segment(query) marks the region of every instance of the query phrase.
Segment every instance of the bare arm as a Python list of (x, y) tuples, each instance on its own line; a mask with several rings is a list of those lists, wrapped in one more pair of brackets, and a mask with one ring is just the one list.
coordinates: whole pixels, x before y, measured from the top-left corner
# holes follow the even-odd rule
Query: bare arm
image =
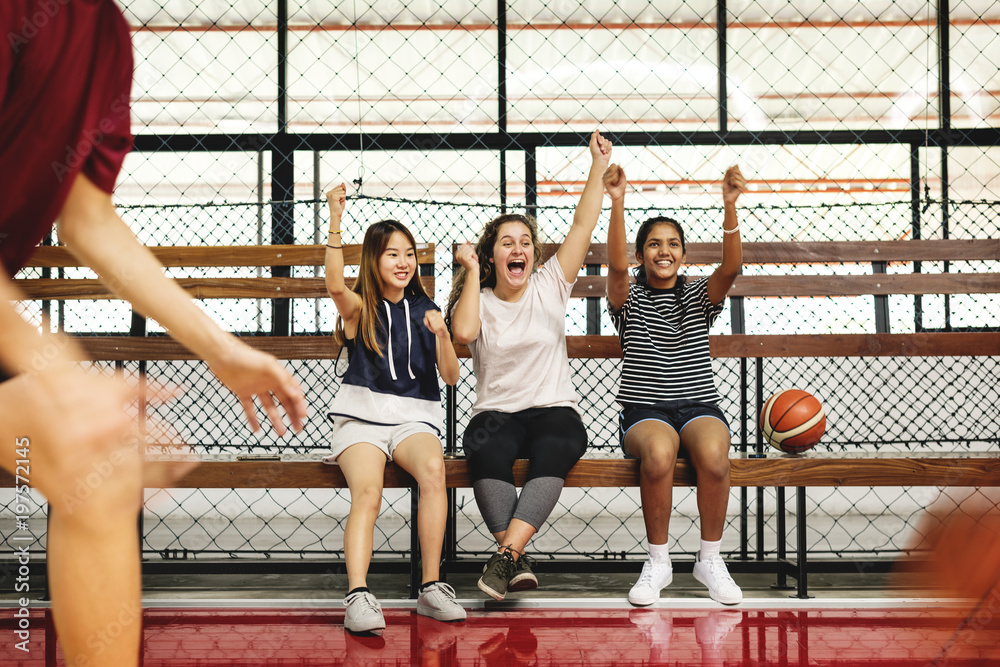
[(325, 282), (328, 293), (332, 298), (343, 321), (347, 338), (353, 338), (356, 333), (362, 305), (360, 296), (347, 288), (344, 278), (344, 269), (343, 246), (341, 230), (342, 216), (346, 202), (346, 188), (342, 183), (326, 193), (330, 210), (330, 225), (325, 256)]
[(459, 363), (444, 317), (439, 310), (429, 310), (425, 312), (424, 324), (436, 337), (436, 357), (439, 374), (446, 384), (453, 386), (458, 382), (460, 372)]
[(611, 165), (604, 174), (603, 181), (606, 190), (611, 199), (611, 209), (607, 245), (609, 267), (607, 285), (607, 293), (609, 304), (616, 311), (623, 306), (627, 298), (629, 289), (627, 245), (624, 216), (624, 196), (627, 183), (623, 169), (618, 165)]
[(723, 182), (724, 215), (723, 228), (722, 261), (709, 278), (707, 285), (708, 296), (713, 304), (720, 304), (726, 297), (742, 267), (742, 250), (736, 210), (736, 201), (745, 188), (746, 182), (738, 166), (734, 165), (726, 171)]
[(162, 267), (149, 250), (140, 244), (115, 211), (110, 196), (81, 175), (76, 178), (62, 213), (59, 229), (61, 238), (72, 253), (85, 264), (95, 270), (112, 292), (130, 302), (141, 314), (154, 318), (170, 331), (171, 335), (207, 362), (214, 373), (239, 398), (251, 427), (255, 430), (259, 427), (253, 399), (258, 398), (278, 433), (284, 435), (285, 427), (277, 410), (275, 398), (281, 403), (294, 428), (300, 430), (307, 411), (304, 395), (298, 383), (274, 357), (253, 349), (219, 328), (194, 302), (178, 284), (163, 275)]
[(470, 244), (466, 242), (456, 254), (456, 259), (465, 270), (465, 282), (452, 315), (452, 331), (455, 342), (465, 345), (478, 338), (481, 326), (480, 313), (480, 268), (477, 254)]
[(591, 136), (589, 146), (592, 162), (588, 178), (579, 202), (575, 210), (573, 223), (566, 237), (556, 254), (560, 266), (567, 282), (574, 282), (585, 259), (600, 212), (603, 198), (602, 176), (609, 163), (611, 151), (611, 143), (601, 137), (599, 131), (595, 130)]

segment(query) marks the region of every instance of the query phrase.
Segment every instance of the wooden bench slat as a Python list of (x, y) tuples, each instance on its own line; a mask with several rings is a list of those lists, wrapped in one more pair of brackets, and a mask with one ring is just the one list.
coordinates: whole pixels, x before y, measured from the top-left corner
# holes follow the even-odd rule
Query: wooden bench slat
[[(769, 454), (767, 458), (751, 458), (737, 454), (731, 460), (731, 484), (735, 487), (940, 486), (1000, 486), (1000, 453), (893, 453), (876, 455), (808, 453), (800, 456)], [(346, 481), (339, 467), (316, 461), (206, 461), (197, 466), (170, 488), (346, 488)], [(583, 459), (574, 466), (566, 480), (566, 487), (617, 488), (638, 486), (638, 461), (622, 459)], [(472, 483), (465, 459), (449, 459), (445, 463), (448, 488), (470, 488)], [(384, 476), (384, 487), (389, 488), (411, 488), (415, 483), (409, 475), (393, 464), (388, 464)], [(673, 483), (677, 486), (693, 486), (696, 481), (693, 468), (687, 460), (678, 460)], [(523, 486), (528, 470), (528, 461), (519, 459), (514, 466), (515, 483)], [(13, 475), (0, 470), (0, 488), (13, 486)], [(166, 465), (154, 462), (153, 466)]]
[[(250, 298), (328, 298), (324, 278), (285, 278), (263, 277), (259, 278), (179, 278), (174, 280), (195, 298), (200, 299), (218, 298), (223, 299)], [(50, 300), (89, 300), (117, 298), (98, 279), (19, 279), (16, 283), (29, 299)], [(422, 276), (421, 281), (429, 293), (433, 294), (435, 280), (434, 276)], [(349, 289), (354, 286), (355, 278), (344, 278)]]
[[(148, 247), (165, 267), (193, 267), (206, 266), (219, 267), (322, 266), (325, 262), (326, 245), (269, 245), (265, 246), (153, 246)], [(80, 261), (63, 246), (39, 246), (26, 266), (55, 268), (80, 266)], [(416, 248), (417, 264), (433, 264), (435, 260), (435, 244), (418, 243)], [(360, 262), (361, 244), (346, 244), (343, 249), (345, 265), (356, 265)]]
[[(906, 294), (911, 295), (955, 294), (983, 294), (1000, 293), (1000, 273), (959, 273), (915, 274), (838, 275), (825, 276), (817, 275), (800, 275), (738, 276), (727, 296), (756, 297), (815, 297)], [(606, 276), (579, 276), (572, 290), (572, 298), (603, 298), (606, 294)]]
[[(1000, 356), (1000, 332), (968, 332), (958, 333), (937, 332), (909, 334), (800, 334), (792, 336), (778, 335), (710, 335), (711, 356), (719, 358), (795, 357), (946, 356)], [(192, 360), (197, 357), (168, 337), (87, 336), (77, 338), (91, 358), (111, 361)], [(240, 338), (251, 346), (286, 360), (315, 359), (336, 359), (340, 348), (333, 341), (332, 336), (247, 336)], [(617, 336), (595, 336), (567, 336), (567, 347), (570, 358), (614, 359), (621, 357)], [(470, 352), (466, 346), (455, 345), (460, 358), (470, 358)]]
[[(744, 264), (811, 264), (933, 261), (965, 261), (1000, 260), (1000, 239), (928, 239), (923, 240), (871, 241), (768, 242), (743, 242), (742, 251)], [(721, 242), (687, 243), (687, 263), (695, 265), (718, 264), (721, 260)], [(605, 243), (593, 242), (584, 263), (604, 265), (609, 264)], [(560, 244), (543, 244), (543, 259), (547, 259), (555, 253)], [(630, 259), (634, 257), (634, 243), (628, 243), (627, 254)], [(460, 244), (454, 244), (452, 249), (453, 257)]]

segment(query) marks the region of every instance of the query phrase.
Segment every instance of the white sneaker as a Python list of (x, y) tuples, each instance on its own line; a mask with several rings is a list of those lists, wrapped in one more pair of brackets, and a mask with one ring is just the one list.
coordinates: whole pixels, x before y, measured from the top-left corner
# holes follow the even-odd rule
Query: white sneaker
[(711, 598), (723, 604), (733, 605), (741, 602), (743, 598), (741, 590), (732, 578), (725, 563), (720, 555), (716, 554), (702, 561), (700, 551), (697, 555), (693, 570), (693, 575), (696, 580), (707, 586)]
[(348, 596), (343, 600), (346, 608), (344, 626), (348, 631), (356, 633), (374, 632), (384, 630), (385, 623), (380, 605), (374, 596), (369, 592), (361, 591)]
[(647, 560), (644, 564), (640, 577), (629, 592), (628, 599), (631, 604), (637, 606), (647, 606), (656, 602), (660, 596), (660, 591), (672, 582), (672, 567), (668, 564)]
[(465, 609), (456, 602), (454, 588), (444, 582), (436, 582), (428, 587), (419, 594), (416, 610), (417, 614), (429, 617), (439, 621), (458, 621), (465, 620), (467, 615)]

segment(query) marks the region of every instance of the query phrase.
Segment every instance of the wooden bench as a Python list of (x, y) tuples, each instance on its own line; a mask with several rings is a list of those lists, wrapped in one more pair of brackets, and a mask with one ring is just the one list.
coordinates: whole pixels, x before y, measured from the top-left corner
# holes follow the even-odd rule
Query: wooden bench
[[(995, 454), (960, 453), (948, 454), (931, 453), (835, 455), (812, 452), (799, 458), (772, 454), (765, 458), (747, 449), (732, 459), (732, 485), (743, 488), (796, 487), (799, 493), (797, 563), (785, 562), (783, 540), (779, 541), (780, 574), (796, 575), (800, 595), (806, 595), (805, 488), (819, 486), (1000, 486), (1000, 461)], [(913, 356), (967, 356), (1000, 355), (1000, 332), (922, 332), (899, 334), (717, 335), (709, 337), (713, 356), (746, 359), (774, 357)], [(1000, 292), (1000, 277), (997, 273), (872, 275), (790, 277), (786, 275), (740, 276), (731, 292), (735, 309), (743, 298), (779, 296), (870, 295), (877, 298), (893, 294), (971, 294)], [(885, 262), (1000, 260), (1000, 240), (978, 241), (903, 241), (862, 243), (744, 244), (744, 265), (845, 262), (872, 263), (876, 268)], [(338, 468), (317, 462), (287, 461), (206, 461), (176, 484), (183, 488), (342, 488), (346, 486)], [(323, 265), (325, 249), (321, 246), (273, 246), (261, 247), (153, 248), (160, 261), (170, 267), (282, 267)], [(247, 298), (262, 299), (327, 298), (322, 277), (205, 278), (194, 276), (178, 280), (197, 298)], [(194, 356), (171, 339), (160, 336), (87, 336), (80, 340), (95, 361), (193, 360)], [(284, 360), (335, 359), (340, 350), (327, 334), (300, 336), (250, 336), (243, 340)], [(583, 459), (577, 464), (566, 483), (571, 487), (633, 487), (638, 485), (637, 463), (618, 459)], [(105, 299), (112, 296), (94, 279), (32, 278), (16, 281), (29, 298), (38, 300)], [(588, 299), (588, 310), (599, 313), (605, 280), (598, 275), (607, 258), (603, 244), (594, 244), (572, 295)], [(617, 337), (592, 334), (567, 337), (570, 358), (601, 359), (620, 357)], [(30, 266), (52, 269), (78, 266), (64, 248), (41, 248)], [(719, 244), (691, 244), (687, 247), (689, 265), (712, 264), (719, 260)], [(466, 488), (470, 484), (465, 460), (447, 460), (448, 488)], [(390, 464), (385, 479), (386, 488), (412, 488), (413, 480)], [(434, 247), (421, 245), (418, 260), (424, 274), (434, 265)], [(693, 485), (693, 471), (681, 460), (674, 479), (678, 486)], [(360, 246), (346, 246), (345, 264), (358, 262)], [(0, 485), (11, 486), (14, 479), (3, 472)], [(433, 275), (424, 275), (425, 284), (433, 291)], [(515, 475), (524, 475), (524, 465), (519, 462)], [(416, 535), (412, 536), (412, 553), (416, 555)], [(785, 512), (779, 511), (778, 520), (783, 525)], [(468, 356), (468, 349), (459, 348), (460, 356)], [(547, 246), (547, 257), (556, 247)]]

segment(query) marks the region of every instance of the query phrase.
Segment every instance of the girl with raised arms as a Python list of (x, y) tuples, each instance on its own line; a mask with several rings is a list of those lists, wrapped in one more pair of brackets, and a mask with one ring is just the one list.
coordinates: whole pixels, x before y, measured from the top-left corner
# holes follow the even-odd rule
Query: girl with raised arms
[(390, 459), (416, 479), (420, 491), (417, 524), (420, 540), (423, 582), (417, 604), (417, 613), (441, 621), (464, 621), (467, 612), (456, 602), (454, 588), (438, 580), (447, 509), (442, 438), (444, 428), (438, 377), (453, 386), (459, 378), (459, 364), (442, 314), (427, 295), (418, 275), (414, 238), (403, 224), (393, 220), (377, 221), (367, 229), (363, 242), (358, 277), (352, 289), (346, 288), (341, 234), (342, 216), (347, 199), (343, 183), (327, 193), (331, 222), (326, 254), (326, 287), (338, 310), (335, 339), (348, 349), (348, 366), (328, 414), (333, 423), (332, 452), (323, 461), (340, 465), (351, 492), (351, 507), (343, 538), (349, 591), (345, 599), (345, 627), (352, 632), (378, 632), (386, 627), (380, 605), (366, 585), (367, 570), (372, 556), (374, 526), (382, 502), (384, 464)]
[[(487, 224), (474, 248), (466, 243), (455, 256), (461, 266), (448, 304), (454, 341), (470, 346), (476, 380), (476, 397), (473, 414), (463, 438), (477, 504), (498, 545), (478, 583), (480, 590), (500, 601), (509, 590), (527, 590), (538, 586), (531, 559), (523, 554), (529, 540), (545, 522), (559, 498), (566, 475), (587, 448), (587, 436), (571, 381), (565, 339), (565, 310), (597, 222), (603, 197), (601, 177), (610, 160), (611, 144), (595, 131), (588, 142), (592, 165), (568, 234), (553, 257), (540, 268), (542, 254), (534, 218), (518, 214), (501, 215)], [(527, 480), (518, 496), (512, 471), (516, 458), (530, 459)]]
[(685, 259), (684, 232), (677, 221), (662, 217), (647, 219), (639, 228), (635, 241), (636, 282), (630, 285), (624, 216), (625, 174), (619, 165), (610, 165), (603, 179), (612, 204), (608, 238), (609, 271), (607, 285), (608, 310), (619, 334), (623, 357), (619, 389), (621, 445), (626, 456), (640, 460), (640, 495), (650, 554), (628, 600), (637, 607), (653, 604), (673, 578), (668, 546), (668, 528), (671, 511), (674, 468), (680, 447), (684, 447), (697, 474), (697, 501), (701, 525), (701, 542), (693, 572), (696, 579), (708, 587), (711, 598), (724, 604), (738, 604), (743, 596), (719, 554), (730, 488), (730, 432), (715, 385), (709, 349), (708, 330), (722, 310), (724, 301), (743, 265), (735, 202), (746, 185), (738, 166), (729, 167), (723, 179), (724, 208), (722, 262), (709, 277), (689, 281), (680, 272)]

